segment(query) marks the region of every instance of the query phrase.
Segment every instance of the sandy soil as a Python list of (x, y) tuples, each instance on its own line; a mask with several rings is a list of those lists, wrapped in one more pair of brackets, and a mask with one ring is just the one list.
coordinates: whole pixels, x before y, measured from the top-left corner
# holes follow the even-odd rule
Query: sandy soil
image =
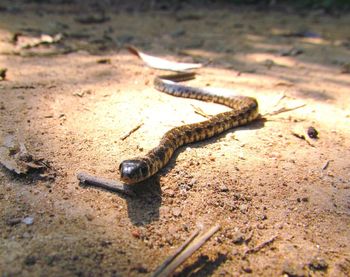
[[(318, 11), (300, 14), (286, 10), (272, 11), (223, 6), (203, 7), (180, 5), (176, 7), (139, 5), (98, 6), (14, 4), (9, 1), (0, 1), (0, 67), (7, 69), (5, 79), (0, 82), (0, 123), (2, 144), (10, 136), (25, 144), (29, 153), (49, 166), (41, 176), (36, 172), (18, 175), (2, 167), (0, 173), (0, 276), (147, 276), (201, 224), (205, 229), (219, 223), (222, 229), (176, 271), (181, 276), (350, 276), (350, 121), (349, 68), (350, 56), (349, 15), (330, 16)], [(136, 188), (137, 196), (132, 197), (100, 189), (80, 185), (76, 177), (77, 172), (86, 171), (106, 178), (119, 179), (118, 166), (122, 160), (144, 153), (155, 146), (165, 131), (175, 126), (203, 120), (193, 107), (199, 107), (210, 115), (227, 109), (219, 105), (168, 96), (152, 89), (152, 80), (160, 71), (148, 68), (123, 48), (124, 44), (132, 44), (149, 53), (173, 60), (210, 63), (198, 71), (198, 77), (188, 83), (194, 86), (221, 87), (258, 98), (262, 115), (287, 107), (291, 108), (305, 104), (302, 108), (275, 115), (226, 133), (216, 138), (180, 149), (167, 167), (155, 177)], [(64, 34), (57, 43), (33, 45), (40, 34), (54, 35), (59, 33)], [(319, 139), (302, 139), (292, 134), (301, 134), (311, 125), (319, 132)], [(119, 138), (141, 122), (143, 126), (124, 141)]]

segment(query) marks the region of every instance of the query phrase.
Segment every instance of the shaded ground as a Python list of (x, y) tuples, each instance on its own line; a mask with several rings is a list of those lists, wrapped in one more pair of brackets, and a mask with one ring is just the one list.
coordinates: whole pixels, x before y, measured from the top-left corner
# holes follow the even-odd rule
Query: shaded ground
[[(0, 6), (0, 67), (7, 68), (6, 79), (0, 82), (0, 123), (2, 140), (11, 135), (24, 142), (31, 154), (48, 162), (55, 176), (53, 181), (33, 174), (17, 176), (2, 167), (0, 174), (0, 262), (1, 276), (140, 276), (149, 274), (188, 237), (198, 224), (208, 227), (219, 222), (221, 230), (177, 271), (181, 275), (201, 276), (282, 275), (348, 276), (350, 272), (350, 161), (349, 95), (350, 75), (346, 73), (350, 58), (350, 38), (346, 26), (350, 26), (350, 16), (331, 17), (316, 11), (301, 15), (286, 11), (260, 11), (231, 7), (202, 8), (187, 6), (175, 9), (149, 10), (147, 5), (135, 8), (94, 6), (14, 4), (3, 0)], [(204, 119), (193, 111), (195, 105), (210, 115), (225, 110), (222, 106), (168, 96), (152, 89), (152, 79), (160, 72), (145, 67), (140, 61), (123, 49), (125, 43), (133, 44), (150, 53), (174, 60), (204, 62), (210, 62), (190, 85), (221, 87), (258, 98), (262, 115), (280, 108), (306, 104), (303, 108), (273, 116), (266, 116), (267, 122), (258, 122), (226, 133), (217, 138), (181, 149), (166, 169), (139, 188), (138, 197), (129, 197), (94, 188), (79, 186), (75, 174), (82, 170), (109, 178), (118, 178), (118, 164), (124, 159), (144, 153), (156, 145), (164, 132), (175, 126)], [(58, 43), (32, 47), (27, 43), (42, 34), (64, 34)], [(302, 130), (310, 126), (316, 127), (320, 139), (308, 143), (292, 134), (293, 130)], [(141, 122), (145, 124), (123, 142), (120, 137)], [(276, 240), (255, 252), (245, 252), (276, 236)], [(96, 19), (96, 9), (104, 12)]]

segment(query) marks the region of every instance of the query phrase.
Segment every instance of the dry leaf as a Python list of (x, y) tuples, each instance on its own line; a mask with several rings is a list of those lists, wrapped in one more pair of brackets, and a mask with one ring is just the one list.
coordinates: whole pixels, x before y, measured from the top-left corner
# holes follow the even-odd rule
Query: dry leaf
[(202, 64), (194, 63), (185, 63), (175, 62), (160, 58), (146, 54), (138, 50), (134, 47), (132, 46), (128, 46), (127, 49), (133, 54), (137, 56), (142, 60), (150, 67), (157, 69), (175, 71), (184, 71), (188, 70), (202, 67)]
[(24, 143), (19, 141), (17, 137), (13, 135), (8, 135), (1, 141), (0, 150), (0, 163), (9, 170), (14, 172), (17, 174), (27, 174), (31, 170), (39, 170), (43, 169), (47, 167), (45, 163), (39, 159), (35, 159), (28, 151)]

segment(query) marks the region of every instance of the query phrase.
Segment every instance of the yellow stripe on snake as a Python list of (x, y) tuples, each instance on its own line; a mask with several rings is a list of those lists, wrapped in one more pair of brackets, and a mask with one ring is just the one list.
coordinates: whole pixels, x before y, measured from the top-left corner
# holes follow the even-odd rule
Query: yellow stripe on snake
[(204, 140), (220, 134), (225, 131), (234, 127), (241, 126), (253, 121), (259, 116), (258, 109), (258, 104), (255, 98), (244, 96), (224, 96), (221, 94), (215, 94), (205, 89), (177, 84), (176, 82), (188, 80), (194, 78), (194, 73), (180, 73), (171, 75), (159, 76), (154, 79), (154, 87), (160, 91), (175, 96), (195, 99), (222, 104), (231, 108), (232, 110), (215, 115), (206, 121), (175, 127), (164, 134), (158, 146), (151, 150), (144, 156), (123, 161), (119, 167), (122, 181), (128, 184), (133, 184), (144, 180), (154, 175), (168, 163), (176, 149), (187, 144)]

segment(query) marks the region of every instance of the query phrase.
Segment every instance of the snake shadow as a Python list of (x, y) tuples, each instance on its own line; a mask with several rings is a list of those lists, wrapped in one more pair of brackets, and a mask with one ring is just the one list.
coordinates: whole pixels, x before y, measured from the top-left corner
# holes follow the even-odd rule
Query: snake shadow
[[(252, 122), (247, 125), (236, 127), (228, 130), (220, 134), (206, 140), (201, 141), (188, 144), (192, 148), (200, 148), (210, 144), (212, 144), (218, 141), (226, 136), (227, 134), (232, 133), (239, 130), (255, 130), (263, 128), (265, 124), (266, 120), (264, 117), (261, 117), (256, 120)], [(175, 167), (177, 158), (182, 152), (186, 151), (186, 145), (176, 150), (174, 154), (167, 165), (160, 171), (159, 175), (164, 175), (168, 173)]]
[(160, 186), (159, 178), (157, 175), (152, 177), (147, 180), (137, 184), (132, 185), (132, 189), (135, 195), (131, 197), (125, 197), (127, 205), (127, 210), (128, 216), (134, 226), (143, 226), (151, 223), (155, 221), (159, 220), (159, 210), (161, 205), (162, 199), (162, 194)]
[(192, 264), (188, 266), (184, 267), (182, 271), (177, 273), (174, 275), (175, 277), (186, 276), (196, 277), (205, 276), (212, 276), (215, 271), (219, 266), (227, 261), (227, 255), (220, 253), (219, 253), (215, 260), (210, 260), (208, 256), (204, 255), (199, 256), (196, 261)]

